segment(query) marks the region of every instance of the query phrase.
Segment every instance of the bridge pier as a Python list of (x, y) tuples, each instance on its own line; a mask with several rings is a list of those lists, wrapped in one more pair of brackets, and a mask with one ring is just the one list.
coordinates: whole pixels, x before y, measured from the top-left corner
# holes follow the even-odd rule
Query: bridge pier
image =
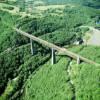
[(77, 60), (77, 65), (81, 64), (80, 63), (80, 57), (78, 55)]
[(31, 38), (30, 40), (31, 50), (31, 54), (34, 55), (34, 51), (33, 48), (34, 48), (33, 44), (33, 40)]
[(55, 50), (52, 48), (51, 60), (51, 64), (54, 65), (55, 63)]

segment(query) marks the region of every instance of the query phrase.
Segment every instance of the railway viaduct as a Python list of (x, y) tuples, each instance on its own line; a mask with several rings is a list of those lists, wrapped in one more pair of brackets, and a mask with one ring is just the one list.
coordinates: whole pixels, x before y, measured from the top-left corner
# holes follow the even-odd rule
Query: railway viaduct
[(78, 65), (79, 63), (80, 65), (80, 61), (81, 61), (85, 62), (89, 64), (98, 65), (96, 66), (100, 65), (100, 64), (97, 63), (91, 60), (81, 56), (82, 55), (79, 55), (68, 50), (69, 49), (62, 48), (54, 44), (48, 42), (35, 36), (31, 35), (30, 34), (23, 31), (19, 29), (15, 28), (13, 28), (14, 30), (22, 35), (27, 36), (25, 37), (30, 38), (31, 46), (31, 52), (33, 56), (34, 47), (33, 49), (33, 41), (34, 41), (46, 46), (47, 47), (51, 48), (51, 64), (53, 65), (55, 62), (55, 50), (63, 54), (64, 55), (65, 55), (76, 60)]

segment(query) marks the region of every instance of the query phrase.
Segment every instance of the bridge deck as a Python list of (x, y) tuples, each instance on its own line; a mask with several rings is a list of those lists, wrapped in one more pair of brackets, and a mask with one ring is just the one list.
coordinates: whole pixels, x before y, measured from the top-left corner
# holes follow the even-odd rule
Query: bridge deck
[(15, 28), (14, 29), (15, 31), (33, 40), (48, 47), (50, 48), (54, 48), (52, 49), (59, 51), (60, 53), (64, 53), (63, 54), (68, 56), (76, 60), (77, 60), (79, 57), (81, 61), (91, 64), (98, 65), (100, 66), (100, 64), (97, 63), (84, 57), (82, 57), (82, 56), (72, 52), (67, 49), (63, 48), (60, 47), (54, 44), (48, 42), (39, 38), (29, 34), (30, 33), (27, 33), (19, 29)]

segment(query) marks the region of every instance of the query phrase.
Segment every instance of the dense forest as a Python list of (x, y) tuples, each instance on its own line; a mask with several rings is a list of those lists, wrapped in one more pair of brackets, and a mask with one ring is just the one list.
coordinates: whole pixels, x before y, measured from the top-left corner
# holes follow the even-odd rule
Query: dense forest
[[(26, 13), (24, 8), (25, 4), (24, 0), (19, 5), (20, 1), (18, 0), (8, 0), (0, 3), (0, 100), (99, 100), (100, 96), (100, 66), (89, 64), (82, 62), (78, 65), (76, 61), (70, 57), (65, 55), (61, 55), (56, 50), (56, 63), (53, 65), (51, 65), (51, 49), (43, 45), (33, 41), (34, 55), (31, 54), (31, 48), (30, 39), (20, 34), (13, 29), (15, 27), (29, 33), (30, 34), (40, 38), (61, 47), (64, 47), (71, 51), (89, 59), (95, 62), (100, 64), (100, 46), (89, 45), (84, 43), (84, 38), (88, 38), (85, 33), (87, 32), (91, 32), (90, 27), (100, 30), (100, 0), (44, 0), (38, 1), (39, 5), (32, 7), (32, 12), (29, 12), (31, 3), (27, 4), (27, 9)], [(46, 9), (41, 11), (41, 10), (36, 8), (41, 7), (40, 3), (42, 2), (42, 6)], [(33, 5), (37, 3), (33, 0)], [(58, 5), (55, 9), (55, 5)], [(87, 25), (88, 27), (82, 27)], [(28, 0), (27, 3), (31, 1)]]

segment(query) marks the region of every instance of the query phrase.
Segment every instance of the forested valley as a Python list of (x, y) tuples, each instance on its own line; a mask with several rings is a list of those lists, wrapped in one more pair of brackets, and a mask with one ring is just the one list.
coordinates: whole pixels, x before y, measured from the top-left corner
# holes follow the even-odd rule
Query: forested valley
[[(99, 38), (100, 34), (100, 0), (1, 0), (0, 3), (0, 100), (99, 100), (100, 98), (100, 45), (95, 45), (98, 41), (93, 44), (91, 44), (95, 41), (90, 41), (92, 36), (95, 32), (99, 34), (97, 37)], [(66, 55), (60, 54), (60, 52), (55, 51), (55, 56), (56, 60), (55, 64), (51, 65), (51, 48), (46, 47), (46, 46), (35, 41), (33, 41), (34, 46), (34, 56), (31, 52), (31, 44), (30, 39), (22, 35), (14, 30), (14, 28), (17, 28), (28, 33), (28, 34), (33, 35), (48, 42), (70, 51), (97, 63), (98, 65), (89, 64), (85, 62), (81, 61), (80, 64), (77, 64), (77, 61)]]

